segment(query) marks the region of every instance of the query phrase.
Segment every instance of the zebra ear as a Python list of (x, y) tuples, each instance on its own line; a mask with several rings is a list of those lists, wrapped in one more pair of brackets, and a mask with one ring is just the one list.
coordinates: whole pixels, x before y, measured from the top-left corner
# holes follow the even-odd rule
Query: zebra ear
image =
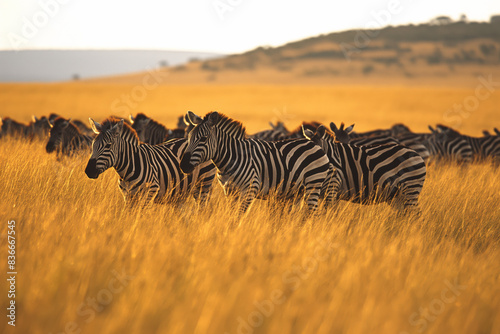
[(183, 116), (183, 121), (186, 126), (188, 126), (193, 125), (190, 120), (187, 113)]
[(500, 135), (500, 130), (499, 132), (498, 128), (494, 128), (495, 133), (498, 135)]
[(211, 112), (208, 116), (208, 123), (211, 127), (212, 126), (218, 123), (219, 119), (219, 115), (218, 112), (214, 111), (215, 112)]
[(135, 119), (131, 113), (129, 116), (130, 123), (131, 122), (133, 124)]
[(346, 128), (345, 131), (345, 133), (346, 131), (349, 135), (350, 131), (351, 133), (355, 124), (352, 124), (352, 125)]
[(91, 118), (89, 118), (89, 122), (94, 133), (98, 135), (101, 132), (102, 128), (101, 124), (95, 121)]
[(269, 126), (270, 125), (272, 129), (276, 129), (277, 125), (276, 126), (271, 122), (269, 122)]
[(490, 131), (484, 130), (482, 132), (484, 136), (490, 136), (492, 135), (488, 132)]
[(38, 121), (39, 119), (34, 115), (32, 115), (32, 122), (34, 123)]
[(124, 120), (122, 119), (112, 127), (111, 131), (112, 135), (116, 137), (117, 136), (121, 134), (123, 129)]
[(431, 125), (428, 125), (429, 130), (433, 133), (437, 132), (436, 131)]
[(188, 111), (187, 113), (187, 117), (189, 121), (191, 124), (196, 126), (196, 125), (200, 124), (203, 120), (202, 118), (195, 114), (191, 111)]
[(334, 122), (331, 122), (330, 125), (330, 129), (334, 132), (338, 131), (338, 129)]
[(309, 129), (305, 128), (302, 124), (302, 131), (305, 138), (311, 140), (314, 135), (314, 132)]
[(324, 125), (320, 125), (316, 130), (316, 134), (320, 137), (323, 137), (325, 134), (326, 129), (325, 129)]

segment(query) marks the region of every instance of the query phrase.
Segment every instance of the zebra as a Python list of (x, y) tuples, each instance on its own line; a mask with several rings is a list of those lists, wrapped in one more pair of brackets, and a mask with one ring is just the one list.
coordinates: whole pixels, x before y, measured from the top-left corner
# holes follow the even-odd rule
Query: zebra
[(383, 145), (363, 147), (342, 143), (335, 140), (335, 135), (324, 127), (321, 126), (314, 132), (304, 128), (304, 135), (321, 148), (325, 152), (340, 178), (340, 188), (337, 193), (337, 199), (349, 201), (361, 204), (373, 204), (383, 202), (388, 202), (399, 211), (414, 209), (418, 211), (418, 198), (423, 187), (426, 175), (426, 167), (422, 158), (414, 151), (401, 145)]
[(45, 140), (49, 134), (51, 126), (49, 120), (46, 116), (41, 116), (43, 117), (39, 118), (33, 115), (32, 120), (28, 126), (26, 130), (26, 136), (32, 140), (36, 138), (40, 139), (41, 140)]
[(262, 140), (267, 141), (278, 141), (287, 139), (287, 137), (291, 134), (285, 126), (283, 122), (278, 121), (275, 126), (272, 122), (269, 122), (271, 129), (261, 131), (254, 134), (250, 136), (250, 138)]
[(405, 125), (401, 123), (398, 123), (393, 125), (390, 129), (384, 129), (374, 130), (366, 132), (361, 133), (351, 132), (350, 137), (353, 138), (363, 137), (378, 136), (393, 136), (393, 137), (408, 133), (411, 133), (410, 129)]
[(28, 130), (28, 126), (25, 124), (16, 121), (8, 117), (2, 118), (0, 117), (1, 130), (0, 133), (1, 137), (5, 137), (22, 138), (26, 137)]
[(88, 135), (82, 134), (78, 127), (69, 120), (62, 117), (57, 117), (51, 125), (50, 136), (46, 146), (47, 153), (51, 153), (55, 150), (57, 154), (61, 153), (64, 155), (70, 156), (74, 154), (87, 151), (90, 149), (93, 137)]
[(82, 134), (92, 136), (92, 138), (94, 134), (91, 128), (88, 127), (85, 123), (81, 121), (76, 119), (72, 119), (71, 122), (79, 129)]
[[(469, 143), (472, 149), (473, 157), (474, 160), (480, 162), (485, 160), (491, 157), (496, 165), (500, 164), (500, 136), (473, 137), (461, 134), (457, 131), (451, 128), (441, 124), (438, 124), (437, 127), (438, 130), (449, 135), (462, 138)], [(498, 135), (498, 128), (494, 130)]]
[(415, 151), (426, 161), (429, 157), (430, 153), (426, 146), (410, 137), (408, 137), (410, 133), (405, 133), (406, 129), (409, 131), (408, 127), (401, 125), (405, 131), (395, 131), (401, 126), (397, 124), (392, 127), (391, 133), (404, 133), (404, 135), (398, 137), (394, 137), (391, 135), (374, 135), (366, 137), (361, 137), (351, 138), (350, 135), (352, 132), (354, 124), (344, 129), (344, 122), (338, 129), (335, 123), (331, 122), (330, 127), (338, 141), (342, 143), (349, 143), (353, 145), (360, 146), (385, 145), (388, 144), (403, 145)]
[(291, 131), (287, 137), (287, 139), (304, 139), (303, 128), (308, 129), (312, 131), (315, 131), (321, 124), (321, 123), (314, 121), (310, 122), (302, 122), (295, 130)]
[(202, 205), (207, 202), (216, 172), (215, 166), (209, 162), (202, 164), (194, 170), (192, 174), (187, 176), (182, 173), (179, 164), (180, 158), (187, 144), (187, 139), (179, 139), (156, 145), (152, 145), (140, 142), (139, 138), (135, 130), (129, 125), (115, 118), (108, 118), (101, 124), (89, 118), (93, 130), (97, 135), (92, 144), (92, 153), (85, 170), (86, 175), (91, 179), (95, 179), (109, 168), (113, 167), (120, 177), (119, 188), (127, 204), (137, 204), (141, 196), (145, 196), (146, 205), (152, 202), (158, 203), (177, 202), (191, 195)]
[(455, 131), (443, 131), (439, 128), (434, 129), (433, 127), (429, 125), (430, 135), (417, 135), (423, 140), (422, 142), (428, 149), (432, 158), (436, 160), (447, 160), (459, 163), (470, 164), (473, 160), (473, 151), (472, 147), (468, 141)]
[(296, 198), (297, 194), (305, 194), (309, 214), (317, 212), (319, 197), (324, 194), (328, 203), (332, 199), (334, 190), (333, 177), (335, 172), (328, 159), (321, 149), (313, 143), (305, 139), (271, 142), (246, 137), (246, 131), (242, 123), (220, 113), (214, 111), (207, 114), (203, 119), (192, 112), (188, 112), (188, 117), (195, 126), (188, 136), (188, 145), (182, 158), (180, 166), (184, 173), (189, 173), (200, 164), (212, 160), (218, 170), (218, 180), (223, 188), (226, 195), (232, 195), (237, 200), (241, 199), (241, 204), (239, 210), (239, 217), (244, 215), (255, 199), (268, 199), (271, 193), (275, 194), (278, 199), (291, 199)]
[(136, 131), (141, 141), (149, 144), (154, 145), (162, 143), (170, 139), (177, 138), (184, 138), (185, 129), (177, 129), (171, 130), (166, 127), (158, 122), (148, 117), (142, 113), (138, 113), (135, 118), (130, 114), (130, 120), (132, 124), (132, 128)]

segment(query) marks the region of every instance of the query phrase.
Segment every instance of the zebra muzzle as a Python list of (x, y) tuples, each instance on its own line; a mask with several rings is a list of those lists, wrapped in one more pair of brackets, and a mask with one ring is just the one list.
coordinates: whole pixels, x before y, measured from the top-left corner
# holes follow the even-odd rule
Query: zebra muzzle
[(88, 177), (92, 179), (94, 179), (98, 178), (99, 173), (97, 169), (97, 160), (95, 159), (90, 159), (86, 167), (85, 172)]
[(46, 146), (46, 151), (47, 153), (51, 153), (55, 150), (55, 146), (54, 143), (49, 141)]

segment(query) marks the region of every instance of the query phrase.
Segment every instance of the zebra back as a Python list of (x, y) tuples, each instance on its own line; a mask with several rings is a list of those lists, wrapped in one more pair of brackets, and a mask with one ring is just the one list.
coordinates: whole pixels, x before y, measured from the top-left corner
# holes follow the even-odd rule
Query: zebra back
[(319, 127), (315, 133), (305, 131), (309, 138), (323, 149), (338, 173), (341, 180), (339, 199), (365, 204), (395, 200), (405, 208), (417, 206), (418, 202), (418, 197), (425, 181), (426, 169), (423, 159), (414, 151), (404, 146), (395, 144), (372, 146), (358, 146), (336, 141), (335, 135), (323, 127)]
[(287, 139), (290, 134), (288, 130), (282, 122), (277, 122), (276, 126), (275, 124), (269, 123), (271, 125), (272, 129), (264, 130), (256, 133), (250, 136), (250, 138), (262, 140), (267, 141), (278, 141)]
[(54, 121), (53, 125), (51, 125), (50, 136), (46, 146), (46, 150), (49, 154), (55, 150), (59, 153), (70, 156), (74, 154), (89, 150), (92, 143), (93, 137), (82, 134), (78, 128), (69, 120), (67, 120), (62, 117), (57, 117)]
[(471, 145), (461, 135), (454, 131), (443, 131), (438, 128), (436, 130), (429, 126), (429, 128), (432, 132), (423, 143), (426, 146), (430, 153), (431, 158), (438, 160), (449, 160), (460, 163), (470, 163), (473, 159), (473, 151)]
[(169, 130), (165, 126), (154, 120), (142, 113), (138, 113), (135, 118), (131, 116), (131, 121), (133, 122), (132, 127), (136, 132), (142, 142), (154, 145), (162, 143), (166, 141), (169, 135)]

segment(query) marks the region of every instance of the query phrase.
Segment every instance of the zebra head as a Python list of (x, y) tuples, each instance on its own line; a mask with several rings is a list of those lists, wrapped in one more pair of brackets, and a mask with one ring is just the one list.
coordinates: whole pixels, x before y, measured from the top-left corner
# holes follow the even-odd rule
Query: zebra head
[(355, 124), (350, 125), (352, 126), (346, 127), (344, 130), (344, 124), (343, 121), (338, 129), (334, 122), (330, 122), (330, 127), (333, 132), (334, 133), (337, 140), (342, 143), (346, 143), (346, 144), (350, 142), (350, 137), (349, 135), (352, 131)]
[(47, 117), (43, 116), (39, 118), (33, 115), (32, 117), (32, 121), (30, 125), (30, 134), (34, 136), (38, 136), (38, 137), (43, 139), (49, 134), (51, 127), (51, 125)]
[(144, 114), (142, 113), (138, 113), (134, 118), (131, 114), (130, 116), (130, 120), (132, 124), (132, 127), (136, 132), (141, 142), (146, 142), (146, 139), (147, 127), (151, 120), (151, 119)]
[(60, 146), (63, 139), (64, 134), (66, 130), (70, 124), (70, 120), (65, 119), (61, 117), (59, 117), (54, 120), (53, 124), (49, 122), (50, 126), (49, 139), (46, 148), (47, 153), (50, 153)]
[(90, 178), (95, 179), (102, 173), (114, 165), (117, 157), (116, 148), (117, 140), (123, 129), (124, 121), (123, 119), (104, 130), (102, 125), (91, 118), (89, 119), (92, 129), (97, 135), (92, 144), (92, 153), (85, 170), (86, 175)]
[(188, 111), (187, 116), (193, 128), (188, 135), (187, 146), (181, 160), (180, 167), (183, 172), (187, 174), (191, 173), (198, 165), (212, 159), (215, 153), (216, 141), (214, 127), (219, 122), (219, 114), (216, 112), (211, 112), (203, 119), (192, 112)]
[(411, 130), (405, 125), (401, 123), (396, 123), (398, 124), (394, 124), (391, 128), (391, 132), (392, 136), (398, 136), (406, 134), (411, 133)]
[(331, 149), (331, 144), (333, 144), (335, 139), (334, 135), (326, 130), (325, 125), (320, 125), (315, 132), (304, 127), (303, 126), (303, 131), (304, 137), (314, 142), (316, 145), (320, 146), (323, 151), (328, 155)]

